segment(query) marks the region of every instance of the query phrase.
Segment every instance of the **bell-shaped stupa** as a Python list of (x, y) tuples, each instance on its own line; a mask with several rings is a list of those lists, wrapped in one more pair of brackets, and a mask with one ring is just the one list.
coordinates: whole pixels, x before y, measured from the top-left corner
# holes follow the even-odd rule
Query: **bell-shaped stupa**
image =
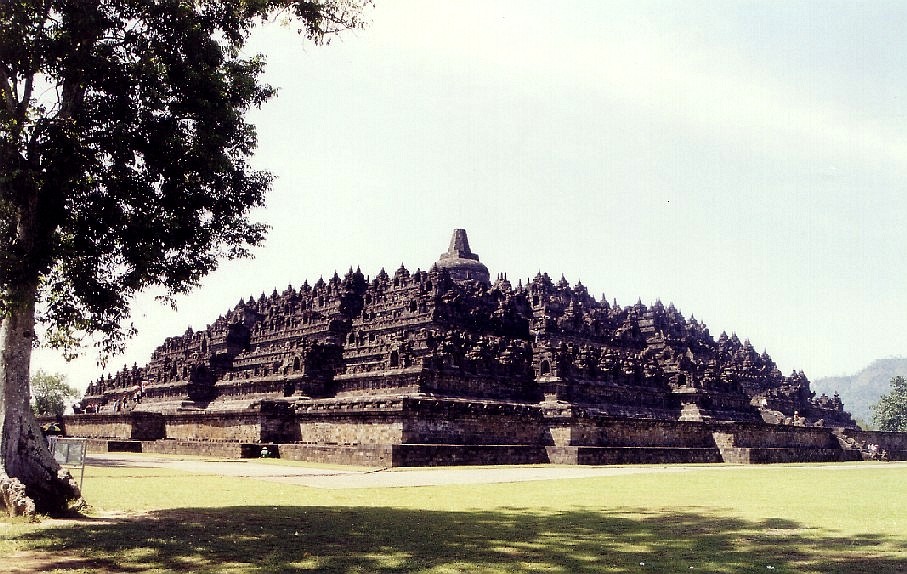
[(479, 256), (470, 250), (466, 229), (455, 229), (452, 236), (447, 252), (441, 254), (435, 266), (446, 270), (454, 281), (460, 282), (470, 280), (485, 284), (490, 284), (490, 275), (487, 267), (479, 261)]

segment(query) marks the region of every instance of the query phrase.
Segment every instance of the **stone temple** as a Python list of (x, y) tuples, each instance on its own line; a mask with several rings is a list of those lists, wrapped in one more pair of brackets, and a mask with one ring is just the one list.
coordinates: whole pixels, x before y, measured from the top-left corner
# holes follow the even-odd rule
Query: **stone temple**
[(90, 384), (79, 413), (65, 418), (66, 434), (93, 438), (112, 449), (256, 457), (263, 447), (282, 458), (380, 466), (462, 464), (819, 461), (860, 458), (849, 432), (859, 433), (838, 397), (815, 397), (802, 371), (784, 376), (769, 356), (733, 334), (712, 335), (706, 325), (660, 302), (624, 306), (591, 296), (586, 287), (542, 274), (514, 285), (501, 273), (494, 278), (470, 247), (465, 230), (456, 229), (446, 252), (426, 271), (401, 268), (369, 278), (358, 270), (242, 301), (204, 329), (166, 339), (144, 367), (133, 366)]

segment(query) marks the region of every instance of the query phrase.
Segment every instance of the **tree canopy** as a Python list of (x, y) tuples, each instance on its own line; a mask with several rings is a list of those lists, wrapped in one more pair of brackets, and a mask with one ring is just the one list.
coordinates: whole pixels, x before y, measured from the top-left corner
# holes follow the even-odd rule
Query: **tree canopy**
[(119, 342), (131, 295), (150, 285), (162, 285), (172, 294), (190, 289), (222, 259), (243, 256), (264, 238), (265, 226), (249, 219), (250, 210), (262, 204), (272, 176), (251, 168), (248, 161), (256, 146), (256, 133), (244, 115), (274, 95), (274, 88), (257, 82), (265, 64), (262, 56), (244, 54), (243, 46), (254, 26), (280, 9), (297, 17), (301, 32), (318, 43), (332, 33), (358, 24), (358, 4), (339, 0), (284, 2), (269, 0), (202, 1), (166, 0), (13, 0), (0, 7), (0, 247), (0, 311), (31, 297), (32, 287), (39, 288), (39, 321), (53, 328), (48, 343), (68, 346), (86, 332), (101, 331)]
[(891, 378), (889, 392), (883, 395), (876, 404), (871, 407), (873, 412), (872, 421), (875, 428), (882, 431), (901, 432), (907, 432), (907, 380), (902, 375)]
[(271, 98), (276, 90), (260, 81), (265, 59), (243, 51), (251, 32), (261, 21), (283, 14), (310, 42), (323, 43), (334, 33), (359, 25), (361, 10), (370, 0), (4, 0), (0, 5), (0, 431), (0, 503), (10, 512), (59, 512), (66, 501), (79, 496), (77, 485), (63, 475), (43, 444), (29, 406), (29, 368), (37, 327), (46, 328), (45, 344), (74, 349), (87, 333), (102, 332), (106, 351), (119, 349), (131, 328), (123, 326), (134, 293), (151, 286), (162, 286), (170, 296), (191, 289), (224, 258), (243, 257), (264, 239), (265, 226), (251, 219), (250, 211), (263, 203), (272, 175), (252, 168), (249, 162), (256, 146), (255, 127), (246, 121), (246, 112)]
[(75, 388), (68, 384), (64, 376), (57, 374), (49, 374), (40, 369), (30, 378), (30, 384), (32, 399), (32, 406), (37, 416), (62, 416), (70, 402), (80, 397), (81, 393)]

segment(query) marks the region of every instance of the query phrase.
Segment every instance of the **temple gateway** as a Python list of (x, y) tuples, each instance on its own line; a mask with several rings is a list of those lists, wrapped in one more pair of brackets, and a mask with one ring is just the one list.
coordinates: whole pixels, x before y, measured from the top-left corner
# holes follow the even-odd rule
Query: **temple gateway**
[(815, 397), (802, 371), (783, 376), (769, 355), (733, 334), (714, 337), (705, 324), (659, 302), (624, 306), (591, 296), (585, 286), (540, 274), (515, 286), (501, 273), (494, 278), (470, 247), (465, 230), (456, 229), (447, 249), (427, 271), (400, 269), (368, 278), (359, 270), (242, 301), (204, 329), (166, 339), (144, 367), (133, 366), (90, 384), (78, 414), (65, 418), (66, 434), (92, 438), (105, 448), (152, 452), (239, 456), (269, 455), (301, 460), (380, 466), (543, 463), (598, 464), (614, 463), (836, 461), (861, 458), (853, 437), (855, 424), (838, 397)]

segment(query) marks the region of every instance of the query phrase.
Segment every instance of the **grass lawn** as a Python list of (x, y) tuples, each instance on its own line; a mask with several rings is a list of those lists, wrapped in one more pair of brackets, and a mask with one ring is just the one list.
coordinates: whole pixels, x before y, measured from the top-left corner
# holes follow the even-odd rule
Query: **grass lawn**
[(858, 463), (845, 465), (707, 466), (686, 471), (502, 484), (342, 490), (326, 490), (251, 479), (201, 475), (160, 468), (88, 467), (85, 478), (84, 495), (93, 505), (85, 518), (74, 521), (46, 520), (39, 524), (0, 522), (0, 572), (30, 567), (59, 572), (432, 572), (688, 572), (907, 573), (907, 465)]

